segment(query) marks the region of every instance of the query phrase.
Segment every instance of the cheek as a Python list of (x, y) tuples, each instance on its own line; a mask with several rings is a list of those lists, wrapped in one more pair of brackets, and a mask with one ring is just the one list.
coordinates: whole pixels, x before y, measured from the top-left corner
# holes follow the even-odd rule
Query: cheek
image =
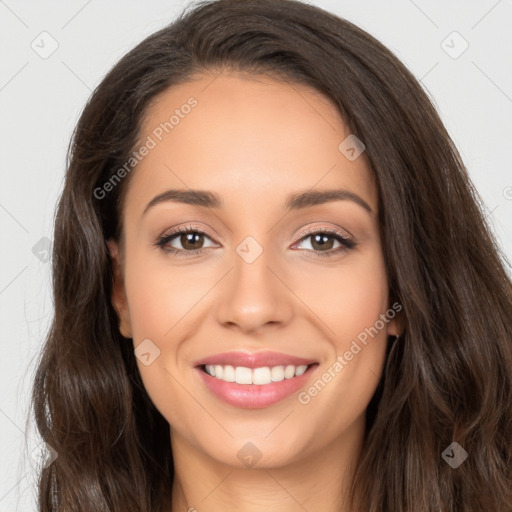
[[(385, 312), (387, 308), (388, 290), (385, 270), (379, 261), (368, 268), (358, 268), (348, 273), (335, 282), (342, 292), (338, 294), (338, 315), (334, 325), (338, 340), (352, 340), (358, 336), (367, 329), (373, 326), (379, 318), (379, 315)], [(343, 343), (336, 343), (342, 348)]]
[(326, 428), (325, 434), (334, 436), (340, 429), (347, 428), (351, 421), (363, 414), (378, 384), (385, 359), (387, 340), (387, 323), (381, 319), (388, 309), (388, 297), (387, 274), (380, 252), (376, 251), (367, 257), (338, 267), (323, 270), (315, 275), (314, 286), (303, 284), (297, 293), (312, 309), (329, 343), (330, 357), (319, 370), (316, 380), (297, 397), (305, 414), (310, 414), (314, 417), (328, 416), (330, 420)]
[(320, 266), (308, 270), (308, 279), (297, 278), (292, 288), (317, 318), (316, 323), (322, 326), (322, 330), (338, 352), (344, 351), (347, 344), (367, 328), (373, 326), (378, 319), (380, 314), (385, 313), (388, 306), (388, 295), (387, 274), (380, 251), (368, 252), (360, 258), (354, 258), (341, 261), (339, 265), (330, 267)]
[(144, 350), (139, 350), (139, 354), (150, 353), (149, 359), (138, 356), (136, 361), (143, 384), (153, 404), (173, 427), (184, 429), (192, 424), (201, 411), (195, 408), (195, 403), (187, 393), (177, 366), (179, 358), (179, 343), (175, 341), (178, 333), (185, 329), (190, 331), (192, 327), (190, 310), (204, 292), (188, 280), (183, 279), (183, 273), (162, 265), (157, 265), (148, 256), (133, 250), (126, 261), (125, 274), (126, 293), (128, 298), (130, 319), (133, 336), (133, 342), (136, 355), (138, 347), (146, 346)]
[(165, 256), (156, 258), (149, 258), (147, 254), (138, 253), (133, 251), (130, 259), (126, 261), (126, 274), (125, 281), (130, 313), (130, 317), (135, 344), (144, 338), (167, 339), (172, 336), (172, 330), (176, 324), (187, 317), (192, 308), (204, 295), (208, 288), (193, 272), (165, 264)]
[(150, 349), (152, 363), (145, 365), (142, 358), (137, 358), (137, 364), (144, 386), (155, 406), (174, 427), (188, 428), (204, 411), (190, 396), (183, 378), (184, 367), (187, 363), (183, 357), (182, 348), (200, 326), (209, 300), (208, 291), (218, 279), (218, 268), (204, 272), (190, 268), (173, 266), (167, 263), (165, 255), (156, 257), (133, 248), (126, 260), (125, 273), (125, 283), (129, 306), (130, 319), (133, 335), (134, 349), (144, 342)]

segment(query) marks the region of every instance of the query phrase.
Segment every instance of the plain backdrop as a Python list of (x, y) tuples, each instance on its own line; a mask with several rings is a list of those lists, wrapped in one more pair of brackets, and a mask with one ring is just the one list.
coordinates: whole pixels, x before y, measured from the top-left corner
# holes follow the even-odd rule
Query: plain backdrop
[[(1, 237), (0, 293), (1, 335), (0, 384), (0, 512), (36, 511), (35, 473), (42, 448), (33, 428), (28, 402), (34, 367), (53, 313), (49, 253), (51, 247), (54, 209), (62, 187), (68, 142), (79, 115), (89, 95), (111, 67), (128, 51), (148, 35), (169, 23), (190, 2), (171, 0), (118, 1), (108, 0), (29, 1), (0, 0), (0, 120), (1, 160), (0, 215)], [(376, 37), (395, 53), (421, 82), (433, 101), (458, 148), (487, 209), (487, 217), (508, 259), (512, 261), (512, 174), (511, 170), (512, 98), (512, 0), (506, 0), (429, 0), (356, 1), (340, 0), (315, 0), (310, 2), (350, 20)]]

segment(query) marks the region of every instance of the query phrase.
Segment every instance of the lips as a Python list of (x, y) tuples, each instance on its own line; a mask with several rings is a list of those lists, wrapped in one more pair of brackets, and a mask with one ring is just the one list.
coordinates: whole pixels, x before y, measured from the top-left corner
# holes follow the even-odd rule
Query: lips
[[(220, 354), (209, 356), (195, 362), (196, 369), (201, 381), (211, 393), (224, 402), (236, 407), (252, 409), (263, 408), (284, 400), (304, 386), (314, 373), (318, 365), (316, 361), (286, 354), (274, 352), (261, 352), (257, 353), (239, 352), (228, 352)], [(268, 374), (272, 368), (272, 379), (258, 375), (260, 372)], [(231, 378), (226, 379), (226, 374), (222, 375), (229, 368), (231, 373), (235, 372)], [(220, 379), (214, 376), (216, 371), (221, 371)], [(294, 366), (296, 371), (294, 377), (293, 372)], [(252, 384), (249, 374), (252, 374)]]

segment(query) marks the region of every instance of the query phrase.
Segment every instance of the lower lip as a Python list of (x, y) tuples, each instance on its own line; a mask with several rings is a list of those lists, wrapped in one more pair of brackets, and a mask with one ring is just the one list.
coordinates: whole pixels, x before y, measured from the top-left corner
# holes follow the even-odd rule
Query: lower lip
[(233, 406), (241, 408), (257, 409), (266, 407), (281, 401), (299, 390), (306, 382), (312, 373), (318, 365), (314, 364), (309, 366), (305, 373), (297, 377), (263, 385), (229, 383), (211, 376), (200, 368), (196, 368), (205, 384), (212, 393), (225, 402)]

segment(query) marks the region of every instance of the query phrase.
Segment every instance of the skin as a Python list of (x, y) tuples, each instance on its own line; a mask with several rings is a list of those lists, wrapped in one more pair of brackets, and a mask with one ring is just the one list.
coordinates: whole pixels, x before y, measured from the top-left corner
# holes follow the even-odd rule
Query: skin
[[(376, 388), (383, 368), (387, 338), (401, 330), (396, 316), (306, 405), (299, 403), (296, 394), (264, 409), (241, 409), (222, 402), (205, 387), (192, 363), (206, 356), (232, 350), (262, 351), (271, 350), (316, 360), (319, 364), (303, 389), (307, 389), (351, 347), (352, 341), (389, 309), (387, 274), (379, 235), (377, 191), (364, 154), (350, 162), (337, 147), (350, 134), (331, 101), (307, 86), (279, 81), (265, 75), (247, 75), (225, 71), (215, 78), (206, 74), (164, 92), (150, 107), (142, 126), (141, 142), (192, 95), (199, 104), (139, 163), (131, 179), (122, 211), (123, 237), (119, 244), (110, 239), (109, 248), (117, 270), (112, 300), (119, 317), (119, 330), (137, 346), (148, 338), (161, 352), (148, 367), (137, 359), (140, 375), (154, 404), (170, 424), (175, 467), (172, 511), (314, 511), (323, 512), (347, 510), (344, 495), (363, 445), (365, 410)], [(290, 192), (344, 188), (359, 196), (372, 208), (371, 213), (352, 200), (337, 200), (285, 213), (283, 206)], [(201, 254), (177, 256), (154, 245), (172, 229), (190, 224), (210, 234), (190, 247), (205, 247)], [(170, 188), (210, 190), (219, 194), (225, 203), (220, 209), (166, 201), (142, 213), (152, 198)], [(350, 235), (357, 244), (354, 248), (335, 253), (341, 244), (331, 237), (324, 249), (303, 233), (306, 228), (334, 229), (342, 236)], [(235, 249), (249, 235), (264, 249), (260, 256), (249, 265)], [(250, 441), (262, 455), (254, 467), (246, 466), (236, 455)], [(186, 240), (178, 235), (168, 245), (185, 251)], [(330, 249), (331, 256), (317, 255)]]

